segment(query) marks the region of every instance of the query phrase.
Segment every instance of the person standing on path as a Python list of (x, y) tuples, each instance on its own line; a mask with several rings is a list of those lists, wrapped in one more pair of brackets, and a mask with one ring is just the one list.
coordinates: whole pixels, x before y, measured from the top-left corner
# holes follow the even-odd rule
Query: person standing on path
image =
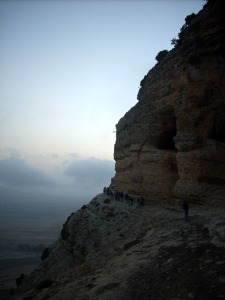
[(188, 215), (189, 209), (189, 205), (187, 201), (184, 201), (183, 205), (184, 215), (184, 220), (187, 221), (188, 221)]

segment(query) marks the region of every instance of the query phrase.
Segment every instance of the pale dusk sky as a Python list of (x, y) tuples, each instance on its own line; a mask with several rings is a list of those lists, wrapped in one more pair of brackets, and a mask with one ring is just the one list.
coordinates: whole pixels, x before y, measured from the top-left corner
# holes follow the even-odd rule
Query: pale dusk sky
[(187, 15), (198, 12), (206, 2), (202, 0), (144, 0), (66, 1), (59, 0), (47, 1), (12, 1), (0, 1), (0, 142), (0, 186), (27, 190), (38, 189), (51, 194), (63, 194), (71, 196), (75, 193), (90, 196), (105, 185), (109, 185), (114, 173), (113, 153), (115, 140), (115, 125), (128, 110), (137, 103), (137, 95), (140, 83), (144, 76), (156, 63), (155, 58), (159, 51), (172, 49), (171, 40), (178, 35)]

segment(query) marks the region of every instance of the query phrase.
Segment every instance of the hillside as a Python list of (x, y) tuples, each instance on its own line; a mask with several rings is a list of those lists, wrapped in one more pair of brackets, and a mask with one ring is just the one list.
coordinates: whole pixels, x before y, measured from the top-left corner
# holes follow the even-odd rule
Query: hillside
[(182, 211), (160, 205), (158, 203), (152, 202), (141, 208), (136, 208), (136, 204), (129, 206), (103, 194), (100, 194), (68, 219), (64, 226), (64, 238), (54, 244), (48, 255), (35, 272), (25, 279), (22, 285), (12, 299), (18, 300), (23, 299), (68, 299), (117, 299), (121, 300), (130, 299), (203, 299), (225, 299), (225, 261), (224, 257), (225, 223), (224, 211), (218, 209), (191, 207), (191, 214), (188, 222), (184, 222)]
[[(138, 93), (139, 102), (118, 121), (114, 155), (116, 163), (116, 174), (109, 187), (128, 193), (134, 200), (133, 205), (118, 201), (114, 197), (104, 194), (98, 195), (76, 212), (71, 214), (63, 225), (60, 238), (42, 253), (42, 262), (33, 273), (23, 279), (21, 286), (13, 293), (12, 300), (42, 300), (46, 299), (77, 300), (146, 300), (181, 300), (194, 299), (198, 300), (225, 299), (225, 131), (225, 29), (223, 22), (225, 11), (225, 2), (221, 0), (209, 0), (204, 7), (197, 15), (187, 18), (173, 49), (165, 54), (141, 81), (141, 87)], [(181, 205), (185, 199), (190, 203), (190, 219), (185, 223)], [(137, 198), (141, 194), (145, 200), (145, 207), (137, 207)]]

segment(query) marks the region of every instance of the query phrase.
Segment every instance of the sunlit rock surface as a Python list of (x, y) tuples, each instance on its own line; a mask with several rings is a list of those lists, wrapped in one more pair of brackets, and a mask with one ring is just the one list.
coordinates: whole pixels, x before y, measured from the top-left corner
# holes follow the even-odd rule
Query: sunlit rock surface
[(184, 199), (197, 203), (210, 203), (215, 205), (225, 201), (225, 49), (225, 29), (223, 23), (225, 10), (223, 1), (209, 1), (208, 5), (195, 17), (183, 32), (180, 44), (170, 51), (162, 61), (158, 62), (154, 68), (150, 70), (143, 80), (138, 95), (139, 102), (129, 111), (125, 115), (116, 125), (117, 133), (114, 155), (116, 162), (116, 173), (111, 185), (132, 194), (141, 194), (147, 198), (159, 201), (177, 203)]

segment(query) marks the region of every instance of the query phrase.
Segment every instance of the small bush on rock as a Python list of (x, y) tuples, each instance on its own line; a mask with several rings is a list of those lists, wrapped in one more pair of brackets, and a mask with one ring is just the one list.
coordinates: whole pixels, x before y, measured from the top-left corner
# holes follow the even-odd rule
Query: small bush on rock
[(51, 252), (49, 248), (45, 248), (43, 252), (42, 251), (41, 259), (44, 260), (49, 256), (50, 252)]
[(18, 288), (20, 286), (22, 282), (25, 277), (25, 276), (22, 272), (18, 278), (16, 278), (16, 284)]
[(54, 282), (50, 279), (48, 278), (44, 280), (39, 283), (36, 288), (38, 290), (42, 290), (42, 289), (50, 287), (53, 283)]
[(168, 50), (163, 50), (159, 52), (155, 58), (158, 62), (162, 61), (162, 58), (163, 60), (168, 53)]
[(104, 203), (108, 204), (109, 202), (110, 204), (110, 198), (109, 200), (108, 198), (104, 200)]

